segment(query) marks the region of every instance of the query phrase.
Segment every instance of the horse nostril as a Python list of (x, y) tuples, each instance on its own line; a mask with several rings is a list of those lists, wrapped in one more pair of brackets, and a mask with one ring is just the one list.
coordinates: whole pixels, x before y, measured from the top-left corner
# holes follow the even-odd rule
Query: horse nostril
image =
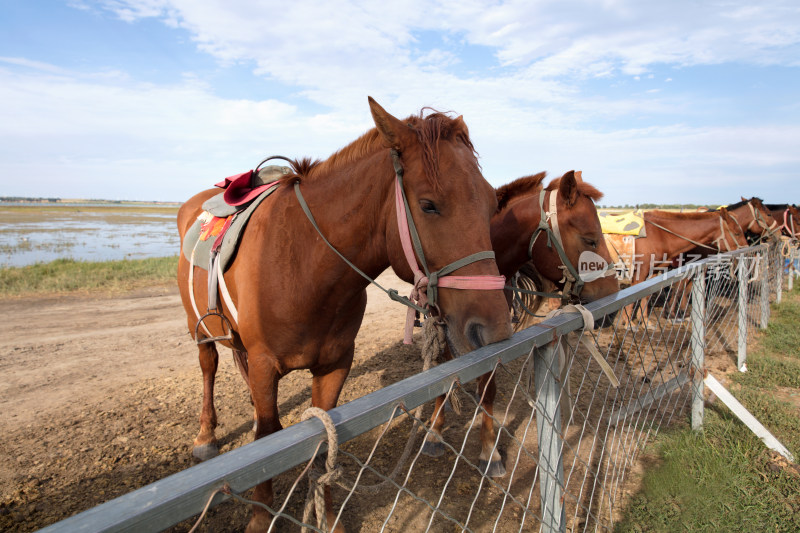
[(483, 332), (484, 328), (482, 324), (475, 322), (467, 326), (467, 337), (470, 342), (475, 348), (479, 348), (485, 345), (485, 342), (483, 338)]

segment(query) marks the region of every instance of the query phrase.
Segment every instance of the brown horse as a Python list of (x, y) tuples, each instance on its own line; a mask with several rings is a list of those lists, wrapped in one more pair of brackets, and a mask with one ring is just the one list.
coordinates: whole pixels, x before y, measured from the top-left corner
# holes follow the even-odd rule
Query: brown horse
[[(610, 263), (611, 259), (604, 240), (595, 204), (603, 195), (598, 190), (581, 179), (579, 172), (570, 171), (562, 177), (551, 181), (542, 194), (545, 172), (521, 178), (497, 189), (498, 211), (492, 218), (491, 227), (492, 244), (501, 274), (510, 279), (523, 265), (531, 263), (542, 277), (550, 281), (560, 289), (564, 289), (565, 265), (555, 247), (548, 244), (549, 236), (539, 235), (532, 240), (542, 220), (542, 205), (546, 212), (553, 212), (550, 202), (551, 198), (556, 200), (555, 216), (564, 251), (571, 265), (578, 265), (579, 258), (584, 251), (594, 252)], [(481, 449), (479, 468), (489, 476), (498, 477), (505, 475), (505, 469), (496, 445), (496, 434), (493, 422), (493, 404), (496, 394), (496, 385), (490, 373), (480, 377), (478, 388), (482, 407), (484, 411), (480, 431)], [(443, 396), (437, 399), (430, 425), (431, 429), (423, 446), (423, 454), (438, 456), (445, 452), (441, 437), (444, 421)], [(586, 303), (617, 291), (619, 287), (615, 277), (604, 276), (585, 283), (579, 293), (571, 297), (577, 303)], [(512, 295), (508, 292), (509, 303)]]
[[(437, 113), (397, 120), (369, 97), (369, 105), (376, 127), (323, 162), (306, 160), (291, 162), (293, 172), (283, 178), (277, 190), (254, 210), (224, 281), (238, 310), (238, 322), (223, 302), (222, 311), (232, 325), (233, 340), (221, 342), (247, 363), (247, 376), (255, 412), (255, 439), (280, 430), (277, 401), (278, 380), (294, 369), (310, 369), (312, 374), (311, 405), (327, 410), (334, 408), (353, 361), (355, 339), (365, 311), (367, 282), (325, 244), (301, 207), (299, 188), (321, 232), (333, 247), (373, 280), (390, 265), (403, 280), (415, 281), (402, 247), (396, 198), (404, 190), (409, 218), (415, 222), (421, 244), (420, 262), (434, 270), (491, 247), (489, 224), (497, 204), (493, 189), (483, 177), (464, 120)], [(456, 355), (508, 337), (512, 330), (503, 291), (454, 290), (441, 285), (433, 314), (446, 325), (447, 342)], [(202, 459), (218, 454), (213, 389), (219, 354), (213, 342), (198, 345), (204, 385), (200, 429), (192, 452)], [(208, 302), (206, 271), (195, 268), (190, 286), (190, 264), (181, 253), (177, 277), (191, 332), (199, 321), (191, 300)], [(191, 198), (179, 210), (178, 221), (181, 238), (201, 213), (204, 202), (221, 191), (209, 189)], [(485, 257), (460, 268), (457, 273), (468, 276), (498, 276), (496, 261)], [(256, 505), (247, 532), (265, 531), (272, 517)], [(252, 498), (269, 506), (273, 498), (271, 480), (257, 485)], [(211, 336), (225, 335), (222, 320), (204, 320)], [(329, 491), (326, 487), (326, 513), (329, 526), (334, 518)], [(391, 151), (401, 154), (395, 160)]]
[[(628, 245), (621, 235), (606, 234), (605, 237), (611, 248), (621, 255), (628, 255), (632, 258), (631, 275), (631, 286), (667, 270), (710, 254), (729, 251), (748, 245), (743, 232), (739, 225), (729, 214), (726, 208), (720, 208), (719, 211), (680, 213), (657, 210), (647, 211), (644, 214), (644, 228), (647, 236), (637, 237), (634, 241), (635, 250), (630, 254)], [(652, 327), (647, 312), (647, 299), (640, 301), (639, 311), (645, 319), (645, 327)], [(628, 323), (632, 320), (635, 303), (626, 307), (622, 319), (623, 323)], [(698, 249), (703, 250), (696, 256), (690, 257), (686, 254)]]
[(780, 227), (781, 234), (790, 238), (800, 238), (800, 210), (797, 206), (789, 204), (765, 204), (765, 208), (769, 210), (775, 220)]
[(760, 198), (754, 197), (747, 199), (742, 197), (740, 202), (726, 206), (726, 209), (738, 224), (751, 244), (759, 243), (768, 238), (776, 238), (779, 231), (779, 225), (769, 209), (767, 209)]

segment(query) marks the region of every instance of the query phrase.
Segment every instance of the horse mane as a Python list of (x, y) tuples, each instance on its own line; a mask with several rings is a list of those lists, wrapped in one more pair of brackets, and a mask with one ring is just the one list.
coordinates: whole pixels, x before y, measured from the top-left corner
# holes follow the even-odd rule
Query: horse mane
[[(440, 140), (455, 140), (461, 142), (472, 151), (477, 159), (478, 154), (462, 121), (452, 118), (447, 114), (426, 107), (422, 109), (418, 115), (412, 115), (403, 120), (416, 134), (423, 151), (423, 167), (427, 180), (435, 189), (440, 190), (439, 161), (439, 153), (438, 144)], [(324, 161), (307, 158), (293, 161), (291, 166), (294, 173), (283, 179), (305, 178), (310, 179), (317, 175), (324, 174), (342, 168), (387, 147), (377, 128), (373, 127), (357, 139), (334, 153)], [(432, 112), (425, 116), (426, 111)]]
[(790, 205), (788, 204), (763, 204), (767, 209), (772, 210), (784, 210), (790, 207)]
[(497, 212), (501, 211), (512, 199), (527, 194), (535, 192), (541, 188), (542, 182), (546, 176), (546, 172), (541, 172), (536, 174), (522, 177), (515, 180), (496, 189), (496, 195), (498, 202)]
[[(510, 183), (502, 186), (496, 190), (496, 194), (498, 202), (498, 212), (508, 205), (509, 202), (515, 198), (541, 190), (543, 181), (546, 176), (546, 172), (541, 172), (536, 174), (522, 177), (517, 179)], [(590, 184), (582, 181), (578, 181), (578, 190), (581, 194), (590, 198), (594, 201), (598, 201), (603, 197), (603, 193)], [(561, 178), (555, 178), (547, 185), (546, 190), (551, 191), (557, 189), (560, 184)]]
[[(733, 210), (743, 206), (749, 203), (751, 199), (745, 199), (747, 200), (742, 200), (733, 204), (731, 204), (724, 207), (729, 210)], [(716, 208), (711, 211), (718, 211), (719, 208)]]
[[(719, 216), (720, 211), (715, 211), (699, 212), (695, 211), (687, 212), (677, 212), (658, 210), (647, 210), (645, 214), (654, 216), (659, 218), (663, 218), (681, 220), (703, 220)], [(727, 210), (731, 209), (726, 207)]]

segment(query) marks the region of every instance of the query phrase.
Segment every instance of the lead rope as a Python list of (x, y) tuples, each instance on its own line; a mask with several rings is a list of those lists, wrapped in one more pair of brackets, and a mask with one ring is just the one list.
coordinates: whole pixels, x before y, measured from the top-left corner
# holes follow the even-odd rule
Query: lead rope
[[(610, 382), (612, 387), (619, 388), (620, 383), (612, 368), (599, 351), (595, 345), (593, 332), (594, 326), (594, 318), (590, 311), (580, 304), (571, 304), (551, 311), (546, 316), (546, 320), (569, 312), (575, 312), (580, 313), (583, 319), (583, 325), (580, 331), (570, 332), (579, 335), (579, 341), (590, 353)], [(571, 412), (571, 400), (568, 373), (574, 353), (568, 347), (565, 333), (556, 342), (556, 347), (558, 351), (560, 364), (560, 379), (566, 392), (562, 396), (562, 400), (567, 408), (566, 412)], [(529, 390), (532, 382), (533, 365), (529, 365), (527, 376)], [(528, 399), (529, 404), (534, 407), (536, 403)]]
[[(341, 466), (336, 466), (336, 459), (338, 452), (338, 440), (335, 425), (327, 412), (317, 407), (310, 407), (301, 415), (301, 421), (314, 417), (319, 419), (325, 427), (328, 439), (328, 450), (324, 473), (313, 464), (308, 472), (309, 482), (302, 522), (308, 524), (313, 512), (316, 516), (317, 528), (327, 532), (327, 515), (325, 510), (324, 491), (325, 486), (337, 481), (342, 475)], [(301, 531), (308, 530), (304, 526)]]

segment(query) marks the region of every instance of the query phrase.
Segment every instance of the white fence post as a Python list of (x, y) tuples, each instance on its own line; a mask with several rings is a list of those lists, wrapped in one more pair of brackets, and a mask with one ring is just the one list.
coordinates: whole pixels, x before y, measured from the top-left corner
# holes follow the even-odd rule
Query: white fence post
[(760, 329), (766, 329), (769, 318), (769, 286), (768, 282), (769, 274), (769, 262), (767, 259), (768, 252), (764, 251), (758, 255), (761, 264), (760, 273), (761, 277), (760, 290), (760, 308), (761, 312), (760, 319)]
[(741, 254), (738, 258), (737, 280), (738, 288), (738, 347), (737, 368), (742, 371), (746, 362), (747, 353), (748, 303), (747, 293), (748, 279), (748, 274), (746, 266), (747, 257)]
[(536, 417), (538, 441), (539, 485), (540, 483), (542, 532), (566, 532), (565, 509), (563, 503), (564, 480), (563, 459), (563, 449), (560, 402), (561, 386), (559, 382), (558, 340), (534, 350), (534, 372), (536, 395)]
[(779, 250), (777, 254), (776, 271), (776, 303), (780, 305), (782, 298), (782, 281), (784, 266), (784, 258)]
[(691, 322), (692, 326), (691, 343), (692, 365), (691, 371), (692, 383), (692, 430), (699, 431), (703, 428), (704, 405), (704, 376), (705, 321), (705, 275), (706, 271), (704, 267), (699, 267), (693, 277), (691, 300)]

